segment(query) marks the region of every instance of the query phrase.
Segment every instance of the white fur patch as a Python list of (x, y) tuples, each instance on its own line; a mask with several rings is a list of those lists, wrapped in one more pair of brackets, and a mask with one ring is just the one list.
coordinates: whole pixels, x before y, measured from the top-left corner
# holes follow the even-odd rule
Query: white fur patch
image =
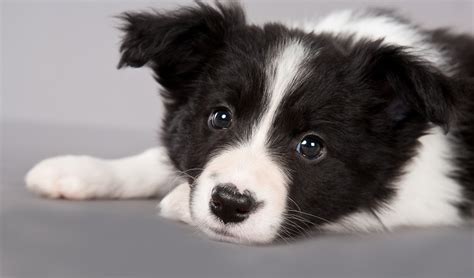
[[(192, 198), (191, 213), (197, 226), (213, 238), (229, 241), (242, 242), (269, 242), (275, 238), (283, 218), (286, 205), (288, 180), (284, 169), (272, 158), (267, 149), (268, 137), (278, 109), (285, 95), (290, 92), (293, 84), (299, 80), (304, 73), (301, 68), (304, 61), (308, 56), (307, 51), (300, 41), (291, 41), (283, 44), (271, 61), (267, 69), (267, 94), (269, 102), (260, 120), (254, 128), (248, 142), (243, 142), (224, 151), (213, 158), (207, 165), (198, 180), (196, 189)], [(225, 225), (212, 215), (209, 206), (212, 189), (217, 185), (223, 183), (233, 183), (240, 191), (249, 190), (254, 194), (257, 201), (263, 204), (242, 223)], [(225, 231), (219, 234), (215, 231)]]
[(413, 25), (409, 23), (401, 22), (389, 15), (371, 14), (366, 11), (360, 11), (344, 10), (329, 15), (317, 23), (313, 22), (296, 23), (295, 27), (298, 27), (308, 32), (321, 33), (329, 33), (341, 36), (353, 36), (354, 40), (368, 39), (373, 41), (383, 39), (383, 44), (403, 46), (408, 48), (407, 50), (411, 53), (426, 60), (447, 73), (451, 72), (451, 68), (446, 61), (442, 52), (437, 46), (429, 42), (428, 37)]
[(385, 228), (392, 229), (399, 226), (428, 226), (461, 224), (462, 220), (457, 209), (453, 204), (459, 203), (463, 199), (460, 185), (449, 176), (453, 169), (450, 142), (439, 127), (433, 127), (428, 134), (419, 139), (420, 145), (419, 152), (406, 167), (405, 173), (394, 185), (396, 192), (394, 197), (387, 205), (376, 212), (379, 220), (369, 212), (358, 212), (343, 218), (338, 223), (327, 225), (325, 229), (339, 231), (356, 230), (360, 231), (381, 230)]
[(168, 194), (162, 199), (158, 206), (160, 210), (160, 215), (163, 217), (175, 220), (181, 221), (188, 224), (193, 224), (191, 219), (190, 212), (190, 184), (186, 182), (179, 185), (175, 188)]

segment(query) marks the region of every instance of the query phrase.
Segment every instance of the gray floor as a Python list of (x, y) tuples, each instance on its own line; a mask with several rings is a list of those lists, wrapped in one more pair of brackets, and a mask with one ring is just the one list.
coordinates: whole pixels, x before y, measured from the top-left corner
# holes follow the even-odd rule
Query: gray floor
[(134, 130), (104, 129), (76, 126), (35, 125), (22, 122), (8, 122), (2, 124), (2, 139), (1, 249), (2, 277), (29, 277), (33, 278), (52, 277), (64, 278), (89, 277), (249, 277), (423, 277), (437, 278), (473, 277), (474, 241), (473, 227), (413, 230), (401, 231), (393, 234), (321, 236), (290, 244), (261, 247), (249, 247), (211, 241), (184, 225), (161, 219), (155, 213), (156, 200), (116, 201), (91, 201), (83, 202), (40, 199), (25, 190), (22, 178), (27, 169), (40, 159), (52, 155), (68, 153), (82, 153), (113, 157), (130, 154), (141, 150), (153, 144), (155, 135), (150, 130)]

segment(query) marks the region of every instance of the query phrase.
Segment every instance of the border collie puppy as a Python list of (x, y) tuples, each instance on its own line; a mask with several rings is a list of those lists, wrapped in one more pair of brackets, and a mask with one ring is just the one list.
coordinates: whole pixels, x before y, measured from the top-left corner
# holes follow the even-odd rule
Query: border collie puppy
[(110, 198), (125, 199), (165, 195), (160, 204), (162, 215), (190, 223), (214, 239), (244, 243), (266, 243), (281, 238), (293, 238), (313, 230), (332, 231), (366, 231), (389, 230), (402, 226), (458, 225), (469, 219), (473, 214), (474, 191), (474, 38), (463, 35), (455, 35), (444, 30), (424, 30), (386, 11), (346, 11), (335, 13), (317, 22), (291, 26), (274, 23), (259, 26), (247, 23), (242, 7), (235, 3), (197, 4), (169, 12), (128, 12), (121, 15), (123, 35), (119, 67), (151, 67), (162, 90), (166, 111), (162, 127), (162, 145), (134, 156), (116, 160), (106, 160), (84, 156), (65, 156), (43, 160), (26, 175), (28, 189), (48, 197), (72, 199)]

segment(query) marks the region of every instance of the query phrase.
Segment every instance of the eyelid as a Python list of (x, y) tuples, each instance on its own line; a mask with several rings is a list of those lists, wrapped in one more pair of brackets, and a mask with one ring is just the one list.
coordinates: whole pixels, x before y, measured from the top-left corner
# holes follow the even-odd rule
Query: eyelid
[(323, 134), (314, 130), (309, 130), (307, 131), (301, 132), (299, 133), (295, 136), (296, 140), (300, 140), (305, 137), (311, 135), (313, 135), (317, 137), (324, 143), (326, 142), (326, 136)]
[(233, 106), (227, 103), (223, 103), (218, 106), (220, 108), (224, 108), (229, 110), (232, 114), (234, 113), (234, 109)]

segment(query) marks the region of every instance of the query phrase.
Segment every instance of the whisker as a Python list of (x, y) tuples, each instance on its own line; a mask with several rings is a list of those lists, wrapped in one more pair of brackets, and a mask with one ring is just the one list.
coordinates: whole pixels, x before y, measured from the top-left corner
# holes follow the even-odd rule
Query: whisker
[(330, 221), (322, 217), (312, 214), (305, 212), (294, 210), (293, 210), (290, 209), (286, 211), (291, 212), (299, 213), (303, 215), (309, 216), (326, 222), (326, 223), (330, 223)]
[(290, 196), (288, 196), (288, 200), (294, 203), (298, 210), (301, 211), (302, 211), (300, 207), (297, 203), (297, 202), (293, 200)]
[(179, 178), (190, 178), (193, 182), (197, 179), (186, 172), (195, 170), (199, 170), (203, 171), (205, 169), (203, 168), (192, 168), (184, 171), (174, 170), (176, 176), (171, 182), (171, 183), (175, 183)]
[(295, 232), (296, 231), (297, 234), (300, 234), (308, 238), (308, 235), (306, 230), (297, 223), (292, 221), (288, 219), (287, 218), (287, 222), (286, 222), (289, 226), (290, 228), (294, 228), (297, 230), (292, 230)]

